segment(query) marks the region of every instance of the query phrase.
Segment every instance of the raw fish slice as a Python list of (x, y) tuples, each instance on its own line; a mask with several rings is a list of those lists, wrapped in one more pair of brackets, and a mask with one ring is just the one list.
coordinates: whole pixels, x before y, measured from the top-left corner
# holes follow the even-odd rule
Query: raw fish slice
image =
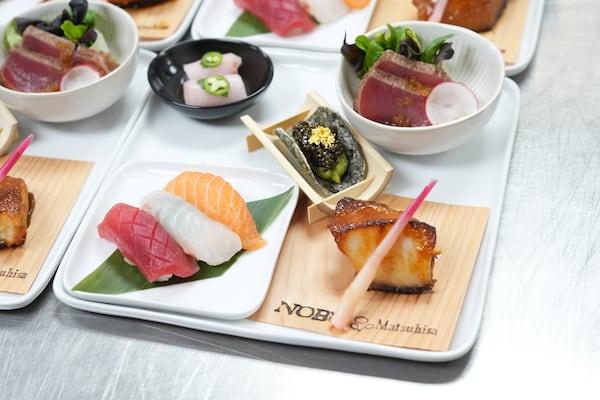
[(64, 68), (70, 67), (72, 54), (75, 49), (75, 45), (72, 41), (45, 31), (33, 25), (29, 25), (23, 33), (22, 45), (29, 50), (40, 53), (58, 60)]
[(299, 0), (300, 3), (308, 13), (314, 17), (318, 22), (322, 24), (334, 22), (340, 19), (350, 12), (350, 9), (346, 3), (342, 0)]
[(183, 94), (185, 104), (193, 106), (207, 107), (211, 107), (223, 105), (235, 102), (243, 99), (247, 97), (247, 93), (242, 79), (240, 75), (235, 74), (233, 75), (223, 75), (229, 82), (230, 88), (227, 96), (215, 95), (206, 92), (196, 80), (189, 80), (183, 83)]
[(425, 103), (431, 88), (398, 77), (394, 75), (382, 72), (372, 67), (362, 80), (357, 91), (357, 95), (354, 101), (354, 109), (365, 118), (381, 123), (406, 127), (427, 126), (431, 124), (426, 114)]
[(198, 80), (213, 75), (225, 75), (238, 74), (238, 70), (242, 63), (242, 58), (233, 53), (223, 53), (221, 64), (211, 68), (202, 66), (201, 60), (199, 60), (183, 65), (183, 68), (189, 80)]
[(124, 203), (117, 203), (108, 211), (103, 220), (98, 226), (98, 232), (100, 237), (108, 240), (116, 245), (123, 255), (126, 261), (136, 266), (149, 282), (162, 281), (169, 279), (173, 275), (184, 278), (191, 276), (200, 270), (193, 257), (186, 255), (181, 247), (151, 215), (140, 209)]
[(236, 5), (246, 10), (260, 19), (271, 32), (283, 37), (295, 35), (309, 32), (315, 29), (317, 25), (306, 12), (297, 0), (234, 0)]
[(5, 86), (11, 89), (23, 92), (45, 92), (58, 91), (61, 77), (65, 71), (64, 68), (57, 59), (35, 52), (29, 50), (20, 45), (14, 45), (8, 53), (4, 64), (0, 73), (0, 83)]
[(165, 190), (181, 197), (197, 207), (209, 217), (226, 225), (240, 236), (242, 243), (242, 248), (248, 250), (254, 250), (264, 246), (266, 242), (257, 230), (255, 222), (242, 196), (234, 189), (232, 185), (221, 177), (210, 173), (191, 171), (186, 171), (177, 176), (166, 185)]
[(85, 46), (78, 46), (73, 55), (73, 64), (85, 64), (93, 66), (95, 69), (99, 71), (102, 76), (106, 75), (114, 70), (120, 65), (110, 54), (103, 51), (99, 51)]
[(413, 78), (422, 84), (432, 87), (443, 82), (452, 81), (443, 68), (433, 64), (411, 59), (392, 50), (386, 50), (381, 56), (373, 65), (372, 67), (384, 72), (392, 74), (405, 79)]
[(166, 191), (155, 191), (145, 196), (142, 200), (142, 209), (153, 216), (181, 246), (186, 253), (192, 255), (197, 259), (205, 262), (210, 265), (218, 265), (227, 261), (241, 249), (241, 241), (239, 236), (225, 225), (210, 218), (193, 205), (187, 202), (182, 198)]

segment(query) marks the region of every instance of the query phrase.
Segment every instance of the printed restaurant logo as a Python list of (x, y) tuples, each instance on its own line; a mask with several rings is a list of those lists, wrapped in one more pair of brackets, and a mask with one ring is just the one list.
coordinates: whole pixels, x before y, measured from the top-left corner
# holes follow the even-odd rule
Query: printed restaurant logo
[[(437, 335), (438, 329), (417, 323), (413, 325), (394, 322), (387, 319), (380, 318), (374, 322), (363, 316), (356, 316), (350, 326), (350, 328), (357, 331), (372, 330), (381, 330), (402, 333), (429, 335)], [(280, 305), (272, 311), (279, 313), (284, 312), (289, 316), (300, 318), (309, 319), (320, 322), (328, 322), (334, 313), (326, 309), (304, 305), (296, 303), (292, 305), (282, 300)]]
[(27, 277), (27, 273), (25, 272), (19, 272), (19, 269), (14, 269), (11, 267), (7, 268), (9, 269), (0, 269), (0, 278), (26, 279)]

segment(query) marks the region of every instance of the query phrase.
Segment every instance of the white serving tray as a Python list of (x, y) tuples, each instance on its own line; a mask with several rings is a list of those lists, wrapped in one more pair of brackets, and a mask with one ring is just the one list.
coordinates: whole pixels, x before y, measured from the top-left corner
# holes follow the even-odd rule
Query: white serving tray
[[(292, 37), (283, 38), (273, 33), (267, 33), (237, 38), (260, 46), (281, 47), (317, 51), (339, 52), (345, 35), (353, 40), (356, 36), (365, 32), (377, 1), (373, 0), (364, 9), (352, 11), (341, 19), (335, 22), (319, 25), (313, 32)], [(242, 14), (243, 10), (235, 5), (233, 1), (204, 0), (191, 26), (190, 34), (193, 39), (212, 37), (224, 37), (237, 18)]]
[(27, 150), (26, 155), (90, 161), (95, 164), (74, 206), (29, 291), (25, 294), (16, 294), (0, 292), (0, 309), (17, 309), (28, 305), (43, 291), (54, 274), (63, 255), (100, 184), (107, 172), (115, 155), (114, 149), (120, 148), (128, 132), (139, 115), (150, 92), (146, 76), (147, 66), (155, 54), (145, 50), (140, 50), (137, 70), (127, 92), (124, 97), (99, 115), (80, 121), (68, 123), (45, 123), (32, 120), (17, 113), (13, 113), (18, 122), (18, 129), (22, 137), (30, 133), (35, 133), (35, 139)]
[[(386, 193), (409, 196), (418, 192), (429, 179), (438, 178), (439, 182), (428, 200), (459, 204), (491, 207), (491, 214), (452, 343), (447, 351), (439, 352), (424, 351), (345, 340), (301, 330), (272, 325), (245, 319), (235, 321), (191, 316), (186, 314), (88, 301), (73, 296), (64, 288), (65, 268), (63, 264), (59, 266), (53, 287), (55, 293), (60, 300), (73, 307), (98, 313), (135, 318), (261, 340), (309, 346), (423, 361), (447, 361), (460, 357), (470, 350), (476, 340), (482, 316), (495, 246), (507, 177), (518, 118), (520, 95), (517, 85), (511, 79), (506, 79), (497, 112), (479, 136), (460, 147), (446, 153), (430, 156), (404, 156), (381, 152), (397, 170)], [(251, 166), (284, 172), (265, 149), (247, 153), (244, 139), (249, 132), (237, 118), (208, 122), (197, 121), (183, 116), (162, 103), (156, 96), (151, 96), (125, 144), (115, 165), (133, 160), (155, 160), (203, 163), (212, 165)], [(299, 52), (283, 49), (269, 49), (275, 68), (275, 78), (263, 101), (246, 111), (255, 119), (266, 122), (276, 121), (294, 113), (302, 103), (308, 90), (316, 90), (335, 108), (339, 110), (333, 76), (339, 57), (333, 53)]]
[(506, 72), (507, 76), (514, 76), (522, 72), (528, 67), (532, 60), (536, 50), (539, 36), (545, 3), (545, 0), (530, 0), (529, 8), (527, 16), (517, 59), (515, 63), (506, 66)]

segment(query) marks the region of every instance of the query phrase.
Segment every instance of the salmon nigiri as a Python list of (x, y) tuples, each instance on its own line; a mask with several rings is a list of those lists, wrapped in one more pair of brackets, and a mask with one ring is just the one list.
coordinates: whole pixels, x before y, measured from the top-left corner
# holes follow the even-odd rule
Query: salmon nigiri
[(136, 266), (149, 282), (163, 281), (167, 280), (173, 275), (184, 278), (191, 276), (200, 270), (194, 258), (186, 255), (181, 247), (151, 215), (136, 207), (123, 203), (117, 203), (108, 211), (103, 220), (97, 227), (99, 236), (115, 244), (127, 262)]
[(253, 250), (263, 247), (266, 243), (258, 231), (254, 220), (243, 198), (230, 183), (221, 177), (207, 172), (185, 171), (174, 178), (165, 186), (164, 190), (179, 196), (194, 205), (209, 217), (224, 224), (240, 236), (242, 243), (242, 249)]

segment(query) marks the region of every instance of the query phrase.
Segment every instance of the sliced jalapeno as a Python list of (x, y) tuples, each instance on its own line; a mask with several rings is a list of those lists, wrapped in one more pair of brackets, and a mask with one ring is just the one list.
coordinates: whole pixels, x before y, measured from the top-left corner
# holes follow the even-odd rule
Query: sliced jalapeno
[(230, 84), (227, 78), (221, 75), (214, 75), (205, 78), (198, 81), (199, 85), (208, 93), (212, 95), (227, 96), (229, 92), (230, 88)]
[(201, 63), (202, 66), (208, 68), (213, 68), (217, 67), (222, 63), (223, 55), (222, 53), (215, 51), (211, 51), (206, 53), (202, 56)]

